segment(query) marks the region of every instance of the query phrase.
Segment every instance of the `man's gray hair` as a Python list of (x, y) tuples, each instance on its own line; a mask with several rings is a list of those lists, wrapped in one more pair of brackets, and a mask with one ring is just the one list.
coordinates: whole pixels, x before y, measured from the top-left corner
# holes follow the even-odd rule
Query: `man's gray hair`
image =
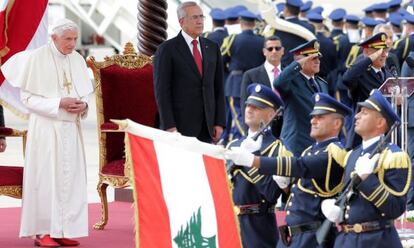
[(196, 2), (192, 1), (187, 1), (189, 2), (184, 2), (180, 4), (177, 8), (177, 16), (179, 20), (183, 18), (187, 15), (186, 10), (186, 8), (194, 6), (198, 6), (198, 4)]
[(68, 19), (64, 19), (66, 18), (58, 20), (53, 26), (52, 29), (52, 34), (54, 34), (58, 36), (61, 36), (64, 32), (69, 30), (72, 31), (79, 31), (79, 29), (78, 25), (74, 22)]
[(386, 24), (382, 23), (381, 24), (377, 24), (374, 29), (373, 32), (374, 35), (378, 33), (380, 33), (379, 29), (380, 30), (381, 29), (390, 31), (394, 31), (392, 30), (392, 26), (390, 24)]

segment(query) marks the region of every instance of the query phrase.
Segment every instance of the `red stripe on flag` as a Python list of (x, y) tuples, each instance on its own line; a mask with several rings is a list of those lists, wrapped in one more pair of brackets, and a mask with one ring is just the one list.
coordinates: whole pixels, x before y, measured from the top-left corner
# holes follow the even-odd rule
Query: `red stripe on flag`
[[(11, 50), (1, 59), (1, 63), (7, 62), (7, 59), (16, 53), (22, 51), (26, 49), (33, 37), (41, 21), (46, 9), (49, 0), (37, 0), (33, 1), (21, 0), (14, 0), (13, 6), (8, 14), (8, 18), (4, 21), (7, 22), (7, 28), (6, 32), (7, 38), (7, 44), (3, 44)], [(0, 70), (0, 85), (3, 83), (4, 79), (3, 75)]]
[(128, 134), (134, 174), (134, 191), (136, 202), (138, 206), (138, 227), (139, 231), (138, 240), (139, 247), (148, 248), (172, 247), (171, 240), (171, 232), (169, 220), (169, 213), (163, 195), (159, 168), (155, 150), (152, 140), (139, 137), (132, 134)]
[(224, 167), (223, 161), (218, 159), (213, 158), (208, 156), (203, 156), (206, 172), (213, 197), (214, 201), (216, 215), (218, 227), (217, 226), (218, 234), (218, 241), (219, 247), (232, 248), (238, 248), (242, 247), (239, 234), (237, 227), (237, 224), (232, 206), (231, 196), (228, 189), (227, 176)]

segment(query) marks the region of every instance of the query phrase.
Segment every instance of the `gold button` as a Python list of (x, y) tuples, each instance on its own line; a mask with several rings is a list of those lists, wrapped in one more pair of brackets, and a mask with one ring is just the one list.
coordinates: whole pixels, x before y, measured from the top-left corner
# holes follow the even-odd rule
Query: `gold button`
[(286, 214), (289, 215), (290, 213), (290, 211), (287, 211)]
[(381, 216), (384, 217), (385, 215), (385, 213), (381, 213)]
[(240, 213), (240, 208), (238, 206), (234, 206), (234, 211), (236, 215), (239, 215)]
[(292, 202), (289, 202), (288, 206), (291, 207), (292, 206)]
[(319, 196), (316, 194), (315, 193), (314, 198), (317, 198)]
[(360, 224), (355, 224), (353, 227), (353, 231), (356, 233), (358, 233), (362, 232), (362, 225)]
[(345, 219), (348, 219), (349, 218), (349, 214), (345, 214)]
[(294, 193), (290, 193), (292, 194), (289, 196), (294, 197)]
[(296, 184), (294, 184), (290, 187), (293, 188), (297, 187), (296, 186)]
[(346, 207), (347, 210), (350, 210), (350, 206), (348, 204)]
[(265, 201), (266, 200), (262, 199), (262, 203), (265, 203)]

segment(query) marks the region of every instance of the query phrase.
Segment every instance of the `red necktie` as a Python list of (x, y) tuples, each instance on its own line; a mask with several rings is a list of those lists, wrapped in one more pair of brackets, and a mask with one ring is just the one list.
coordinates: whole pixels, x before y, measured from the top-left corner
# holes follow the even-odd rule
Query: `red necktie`
[[(274, 76), (274, 80), (279, 76), (280, 72), (280, 70), (276, 67), (275, 66), (273, 70)], [(272, 83), (271, 81), (273, 90), (280, 98), (280, 92), (279, 94), (278, 90), (273, 87), (273, 81)]]
[(278, 68), (276, 66), (273, 71), (274, 75), (274, 79), (275, 79), (279, 76), (280, 72)]
[(198, 41), (197, 40), (193, 40), (192, 42), (193, 48), (193, 56), (196, 64), (201, 75), (203, 74), (202, 61), (201, 55), (197, 45), (198, 45)]

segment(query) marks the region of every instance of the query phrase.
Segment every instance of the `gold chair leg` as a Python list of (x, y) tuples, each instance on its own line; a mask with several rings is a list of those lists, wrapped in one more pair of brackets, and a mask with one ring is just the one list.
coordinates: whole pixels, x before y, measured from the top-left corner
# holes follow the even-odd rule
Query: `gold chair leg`
[(101, 220), (95, 224), (94, 224), (93, 228), (97, 230), (103, 230), (108, 221), (108, 204), (106, 190), (108, 186), (108, 184), (104, 183), (100, 180), (97, 187), (97, 190), (101, 199)]

